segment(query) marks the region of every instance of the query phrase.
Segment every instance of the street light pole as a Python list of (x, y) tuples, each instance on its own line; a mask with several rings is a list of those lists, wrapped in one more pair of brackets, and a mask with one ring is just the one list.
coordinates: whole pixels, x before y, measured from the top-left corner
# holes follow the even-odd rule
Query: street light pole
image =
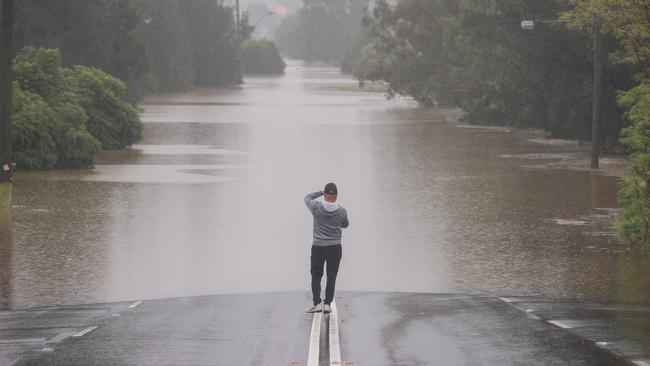
[(14, 0), (2, 0), (0, 10), (0, 209), (11, 209), (12, 179), (12, 152), (11, 129), (12, 89), (12, 51)]
[[(592, 140), (591, 163), (591, 169), (599, 169), (600, 138), (600, 110), (601, 88), (602, 71), (601, 40), (601, 35), (598, 25), (594, 23), (593, 38), (594, 65), (593, 88), (592, 111)], [(566, 22), (563, 20), (523, 20), (520, 27), (525, 30), (533, 30), (536, 23), (555, 23)]]
[(237, 38), (239, 41), (240, 33), (240, 5), (239, 0), (236, 0), (235, 2), (236, 24), (236, 30)]
[(236, 48), (237, 46), (236, 53), (235, 67), (232, 84), (236, 85), (242, 82), (241, 49), (240, 49), (242, 41), (241, 32), (241, 28), (240, 5), (239, 0), (235, 0), (235, 22), (236, 30), (235, 34)]
[(599, 27), (595, 24), (593, 32), (594, 71), (593, 84), (592, 118), (592, 142), (591, 165), (591, 169), (599, 169), (599, 164), (600, 137), (599, 130), (600, 108), (602, 71), (601, 42), (601, 37)]

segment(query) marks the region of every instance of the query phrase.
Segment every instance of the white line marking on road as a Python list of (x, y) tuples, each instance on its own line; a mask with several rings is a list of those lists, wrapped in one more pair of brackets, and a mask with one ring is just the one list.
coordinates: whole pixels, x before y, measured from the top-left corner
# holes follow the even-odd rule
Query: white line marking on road
[(322, 313), (314, 313), (312, 322), (312, 326), (310, 338), (310, 343), (309, 350), (307, 366), (319, 366), (320, 348), (320, 333)]
[(73, 332), (63, 332), (54, 337), (49, 340), (49, 343), (57, 343), (62, 341), (70, 337), (76, 333)]
[(142, 301), (137, 301), (128, 306), (129, 309), (132, 309), (138, 306), (142, 303), (144, 302)]
[(0, 339), (0, 344), (21, 343), (39, 343), (43, 342), (47, 339), (45, 338), (17, 338), (13, 339)]
[(596, 342), (596, 345), (600, 347), (605, 347), (609, 344), (607, 342), (599, 341), (600, 342)]
[(572, 327), (559, 321), (553, 320), (547, 320), (547, 322), (551, 324), (561, 328), (564, 329), (568, 329), (572, 328)]
[(650, 366), (647, 362), (640, 360), (634, 360), (632, 361), (635, 365), (640, 366)]
[(93, 331), (99, 327), (97, 326), (91, 326), (93, 327), (89, 327), (73, 335), (73, 337), (81, 337)]
[(527, 313), (527, 318), (533, 320), (543, 320), (540, 317), (532, 313)]
[(507, 303), (511, 303), (515, 301), (516, 300), (511, 298), (497, 297), (498, 299), (502, 300), (502, 301)]
[(329, 317), (329, 338), (330, 360), (330, 366), (336, 366), (341, 365), (341, 358), (339, 337), (338, 322), (338, 313), (337, 308), (335, 302), (330, 303), (331, 311)]

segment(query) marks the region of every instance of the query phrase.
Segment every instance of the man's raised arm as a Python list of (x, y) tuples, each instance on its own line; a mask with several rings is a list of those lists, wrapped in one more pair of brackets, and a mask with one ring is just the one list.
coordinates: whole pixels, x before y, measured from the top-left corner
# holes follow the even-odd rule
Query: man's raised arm
[(315, 192), (307, 194), (304, 198), (304, 201), (306, 205), (310, 210), (311, 212), (312, 208), (311, 201), (312, 201), (321, 196), (324, 194), (323, 191), (317, 191), (319, 192)]

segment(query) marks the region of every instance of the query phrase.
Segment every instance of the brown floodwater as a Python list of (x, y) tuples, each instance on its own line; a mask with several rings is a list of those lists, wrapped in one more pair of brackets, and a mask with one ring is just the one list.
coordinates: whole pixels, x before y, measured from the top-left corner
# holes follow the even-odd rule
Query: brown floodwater
[(538, 295), (554, 298), (649, 303), (650, 259), (634, 251), (614, 233), (612, 217), (616, 214), (618, 178), (585, 171), (543, 168), (546, 163), (585, 157), (585, 148), (568, 144), (549, 144), (524, 140), (506, 129), (487, 129), (458, 124), (458, 111), (421, 108), (408, 99), (387, 100), (381, 93), (352, 91), (356, 82), (330, 67), (292, 65), (282, 77), (248, 77), (242, 89), (206, 90), (150, 97), (140, 105), (145, 138), (130, 150), (104, 153), (94, 170), (18, 174), (16, 178), (11, 237), (0, 244), (0, 304), (15, 308), (33, 306), (212, 294), (308, 290), (311, 218), (301, 199), (306, 193), (319, 190), (330, 180), (338, 183), (341, 202), (349, 211), (351, 226), (345, 231), (343, 257), (338, 284), (341, 290), (481, 293), (503, 295)]

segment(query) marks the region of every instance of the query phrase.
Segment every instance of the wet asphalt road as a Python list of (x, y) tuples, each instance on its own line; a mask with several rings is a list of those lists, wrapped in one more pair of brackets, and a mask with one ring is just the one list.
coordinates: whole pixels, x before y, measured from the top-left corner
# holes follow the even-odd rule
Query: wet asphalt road
[[(393, 293), (353, 293), (343, 293), (337, 298), (342, 361), (342, 365), (453, 365), (642, 365), (650, 360), (650, 344), (646, 333), (649, 307), (638, 307), (561, 302), (531, 298), (500, 298), (489, 296)], [(312, 321), (310, 316), (302, 312), (309, 302), (308, 293), (291, 292), (274, 294), (226, 295), (77, 306), (41, 308), (0, 312), (0, 365), (306, 365)], [(328, 347), (322, 347), (322, 360), (327, 360)], [(324, 316), (322, 334), (326, 334), (326, 316)], [(552, 324), (548, 320), (556, 320), (567, 328)], [(609, 336), (607, 344), (595, 343)]]

